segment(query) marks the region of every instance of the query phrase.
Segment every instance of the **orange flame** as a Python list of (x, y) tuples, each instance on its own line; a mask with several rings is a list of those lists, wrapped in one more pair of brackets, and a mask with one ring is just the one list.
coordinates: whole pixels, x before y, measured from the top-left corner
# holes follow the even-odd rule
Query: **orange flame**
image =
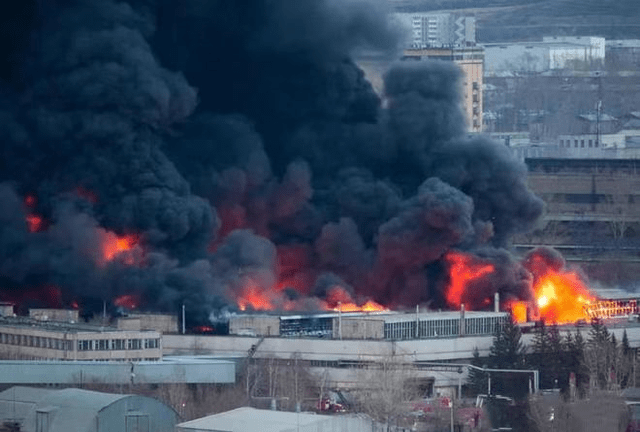
[(388, 309), (383, 306), (372, 300), (367, 301), (367, 302), (360, 306), (354, 303), (340, 303), (332, 309), (335, 311), (346, 312), (372, 312), (387, 311)]
[[(132, 250), (138, 243), (138, 236), (134, 235), (127, 235), (119, 237), (112, 233), (108, 233), (103, 244), (102, 250), (104, 259), (107, 261), (111, 261), (119, 255), (125, 252)], [(131, 260), (126, 260), (126, 264), (132, 264)]]
[(511, 311), (511, 316), (512, 314), (513, 320), (517, 323), (523, 323), (527, 322), (527, 312), (528, 306), (527, 302), (521, 301), (514, 301), (510, 303), (509, 302), (508, 307)]
[(546, 322), (555, 322), (559, 324), (575, 322), (579, 320), (588, 318), (584, 310), (584, 306), (596, 300), (595, 296), (591, 294), (580, 278), (578, 274), (567, 271), (559, 271), (549, 270), (546, 274), (536, 280), (534, 287), (536, 303), (540, 318)]
[(448, 304), (457, 308), (463, 301), (470, 283), (483, 277), (493, 272), (495, 267), (492, 264), (481, 261), (472, 255), (459, 252), (450, 252), (445, 256), (445, 260), (449, 265), (449, 271), (450, 281), (445, 293), (446, 300)]
[(241, 311), (245, 311), (248, 308), (255, 310), (270, 310), (275, 308), (270, 297), (267, 292), (261, 290), (259, 286), (252, 281), (248, 281), (242, 288), (241, 293), (237, 300), (238, 307)]

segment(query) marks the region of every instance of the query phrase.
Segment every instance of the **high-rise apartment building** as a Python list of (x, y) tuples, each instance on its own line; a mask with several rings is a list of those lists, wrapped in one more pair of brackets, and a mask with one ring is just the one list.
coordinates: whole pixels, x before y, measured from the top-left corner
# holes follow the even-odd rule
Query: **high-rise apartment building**
[(434, 14), (426, 13), (411, 13), (409, 14), (397, 14), (400, 22), (404, 23), (405, 28), (410, 31), (411, 36), (408, 45), (412, 48), (416, 49), (430, 47), (467, 47), (476, 45), (476, 36), (475, 17), (458, 15), (447, 13)]

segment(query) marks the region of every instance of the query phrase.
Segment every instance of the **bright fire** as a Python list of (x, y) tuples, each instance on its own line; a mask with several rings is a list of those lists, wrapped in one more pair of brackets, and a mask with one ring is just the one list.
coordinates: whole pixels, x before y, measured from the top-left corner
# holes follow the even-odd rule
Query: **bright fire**
[(259, 310), (270, 310), (275, 308), (268, 294), (262, 290), (260, 288), (257, 284), (252, 281), (247, 281), (242, 288), (242, 292), (237, 301), (238, 306), (241, 311), (244, 311), (248, 309)]
[(334, 306), (334, 311), (347, 312), (373, 312), (384, 311), (388, 310), (388, 309), (372, 300), (370, 300), (360, 306), (354, 303), (339, 303), (335, 308)]
[(521, 301), (515, 301), (508, 304), (513, 318), (516, 323), (522, 323), (527, 322), (527, 314), (528, 306), (527, 302)]
[[(112, 233), (108, 233), (102, 245), (103, 256), (106, 261), (111, 261), (119, 255), (125, 252), (132, 250), (137, 244), (139, 239), (134, 235), (127, 235), (119, 237)], [(130, 264), (126, 259), (125, 262)]]
[(494, 271), (494, 265), (484, 262), (472, 255), (459, 252), (450, 252), (444, 257), (449, 265), (449, 274), (450, 278), (449, 285), (445, 294), (446, 300), (449, 305), (458, 308), (464, 301), (464, 297), (470, 283), (474, 281), (478, 280)]
[(565, 271), (556, 271), (550, 269), (546, 274), (535, 278), (534, 290), (539, 317), (546, 322), (569, 323), (588, 318), (584, 310), (584, 306), (597, 300), (589, 291), (576, 273)]

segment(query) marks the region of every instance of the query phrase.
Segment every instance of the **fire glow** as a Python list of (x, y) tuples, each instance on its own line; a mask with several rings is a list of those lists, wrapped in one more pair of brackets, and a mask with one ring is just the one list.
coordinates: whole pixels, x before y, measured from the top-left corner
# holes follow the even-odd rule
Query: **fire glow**
[[(533, 300), (515, 299), (505, 299), (506, 309), (510, 311), (514, 320), (518, 322), (525, 322), (530, 318), (543, 320), (547, 323), (565, 324), (589, 319), (584, 308), (598, 299), (590, 292), (578, 273), (564, 269), (561, 264), (555, 263), (548, 259), (543, 255), (534, 253), (523, 264), (533, 277), (532, 296)], [(493, 265), (469, 254), (458, 252), (450, 252), (444, 257), (449, 266), (449, 283), (445, 291), (445, 297), (448, 304), (453, 307), (459, 307), (463, 303), (473, 307), (473, 303), (466, 300), (473, 297), (471, 293), (474, 283), (478, 283), (495, 271)]]
[(388, 309), (372, 300), (370, 300), (362, 305), (358, 305), (355, 303), (350, 302), (348, 303), (341, 303), (332, 309), (335, 311), (344, 312), (377, 312), (384, 311), (388, 310)]
[[(138, 236), (132, 235), (118, 236), (112, 233), (107, 233), (102, 246), (103, 258), (107, 261), (111, 261), (122, 254), (132, 250), (138, 243)], [(133, 258), (131, 257), (127, 257), (124, 262), (132, 265)]]
[(469, 284), (476, 280), (480, 279), (494, 271), (494, 265), (480, 261), (471, 255), (458, 252), (450, 252), (444, 257), (449, 266), (449, 285), (446, 291), (445, 297), (448, 304), (457, 308), (464, 302), (465, 293), (467, 292)]
[(127, 294), (119, 296), (113, 302), (115, 306), (130, 310), (134, 310), (138, 308), (140, 300), (136, 295), (130, 294)]
[(550, 323), (554, 322), (559, 324), (575, 322), (579, 320), (588, 318), (583, 307), (597, 300), (589, 291), (576, 273), (570, 272), (554, 271), (550, 271), (535, 281), (534, 288), (537, 309), (540, 319)]
[(246, 311), (247, 309), (258, 310), (271, 310), (275, 308), (268, 293), (260, 289), (260, 287), (254, 282), (248, 279), (241, 289), (241, 293), (237, 300), (238, 308), (242, 311)]

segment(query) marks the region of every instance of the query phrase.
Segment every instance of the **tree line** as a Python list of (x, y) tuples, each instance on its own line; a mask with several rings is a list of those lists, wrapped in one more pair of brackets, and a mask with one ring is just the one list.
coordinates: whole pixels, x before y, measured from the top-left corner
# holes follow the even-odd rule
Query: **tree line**
[[(594, 320), (585, 337), (580, 329), (561, 335), (557, 325), (546, 326), (542, 322), (534, 328), (534, 337), (533, 342), (528, 349), (523, 345), (521, 329), (513, 321), (508, 321), (497, 329), (488, 357), (481, 358), (476, 348), (471, 364), (476, 366), (493, 369), (534, 369), (539, 371), (540, 389), (558, 389), (565, 398), (573, 400), (584, 397), (591, 392), (601, 390), (614, 390), (635, 385), (635, 350), (630, 348), (626, 329), (620, 342), (601, 320)], [(528, 394), (531, 377), (525, 374), (509, 373), (492, 373), (491, 378), (491, 393), (521, 398)], [(472, 369), (469, 374), (468, 388), (474, 394), (487, 394), (489, 374), (481, 371)]]

